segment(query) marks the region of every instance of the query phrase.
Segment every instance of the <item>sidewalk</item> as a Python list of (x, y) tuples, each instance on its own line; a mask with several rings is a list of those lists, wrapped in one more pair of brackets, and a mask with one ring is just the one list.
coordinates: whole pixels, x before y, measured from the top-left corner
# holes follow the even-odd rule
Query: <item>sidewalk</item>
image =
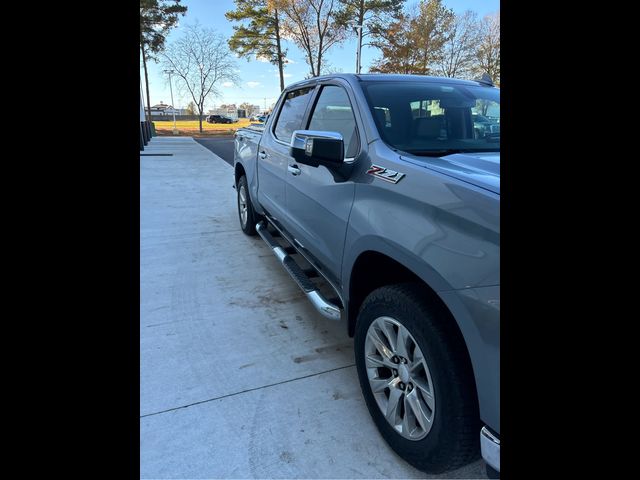
[[(154, 137), (140, 154), (140, 170), (140, 478), (430, 478), (395, 455), (376, 430), (362, 398), (353, 359), (353, 340), (347, 336), (346, 326), (319, 315), (259, 237), (250, 238), (241, 233), (238, 220), (232, 166), (189, 137)], [(485, 478), (483, 463), (479, 462), (437, 478)], [(150, 156), (155, 153), (173, 156)]]

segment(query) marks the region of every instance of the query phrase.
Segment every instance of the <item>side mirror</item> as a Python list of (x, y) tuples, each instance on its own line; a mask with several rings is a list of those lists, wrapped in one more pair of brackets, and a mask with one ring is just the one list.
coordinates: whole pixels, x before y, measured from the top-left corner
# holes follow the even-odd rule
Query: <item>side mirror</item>
[(336, 132), (305, 130), (297, 130), (293, 132), (290, 147), (290, 154), (297, 162), (316, 167), (320, 165), (324, 165), (328, 167), (337, 167), (342, 165), (344, 161), (344, 143), (342, 135)]

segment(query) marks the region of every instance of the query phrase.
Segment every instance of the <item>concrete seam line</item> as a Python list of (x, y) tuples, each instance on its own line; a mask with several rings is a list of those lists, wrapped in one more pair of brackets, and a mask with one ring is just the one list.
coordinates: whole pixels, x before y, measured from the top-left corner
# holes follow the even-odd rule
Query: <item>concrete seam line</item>
[(355, 363), (350, 365), (344, 366), (321, 372), (315, 373), (300, 377), (275, 383), (253, 388), (217, 397), (197, 402), (182, 406), (172, 408), (157, 412), (141, 415), (140, 419), (151, 416), (153, 416), (181, 409), (187, 408), (191, 406), (197, 405), (225, 398), (266, 388), (288, 383), (307, 378), (347, 368), (354, 367)]

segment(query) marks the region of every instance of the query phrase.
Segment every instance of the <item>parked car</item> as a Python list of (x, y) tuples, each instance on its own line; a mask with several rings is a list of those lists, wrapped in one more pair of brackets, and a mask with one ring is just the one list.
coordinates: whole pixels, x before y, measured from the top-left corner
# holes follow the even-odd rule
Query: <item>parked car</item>
[(474, 133), (476, 139), (484, 138), (488, 140), (492, 140), (496, 139), (499, 140), (500, 136), (500, 130), (499, 117), (497, 120), (478, 114), (473, 114), (472, 118), (474, 126)]
[(238, 121), (230, 117), (222, 115), (210, 115), (206, 117), (206, 122), (211, 123), (215, 123), (230, 124)]
[[(282, 93), (264, 127), (253, 125), (235, 132), (234, 169), (239, 224), (246, 235), (259, 234), (320, 314), (331, 320), (343, 321), (348, 335), (354, 337), (355, 362), (363, 397), (374, 423), (391, 448), (413, 466), (433, 474), (457, 468), (483, 455), (490, 478), (500, 471), (500, 161), (499, 122), (473, 114), (480, 104), (499, 113), (500, 91), (487, 80), (471, 81), (408, 75), (371, 75), (337, 74), (313, 78), (290, 85)], [(484, 137), (477, 139), (475, 129), (482, 129)]]

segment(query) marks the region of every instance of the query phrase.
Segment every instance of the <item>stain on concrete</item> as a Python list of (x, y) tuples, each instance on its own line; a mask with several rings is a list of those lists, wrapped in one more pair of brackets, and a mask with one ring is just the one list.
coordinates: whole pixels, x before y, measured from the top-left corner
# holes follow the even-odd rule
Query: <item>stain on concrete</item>
[(287, 451), (283, 451), (279, 456), (280, 460), (287, 463), (291, 463), (293, 460), (293, 455), (292, 453)]
[(336, 351), (338, 352), (346, 350), (353, 348), (353, 343), (351, 342), (347, 343), (335, 344), (322, 347), (318, 347), (314, 349), (314, 351), (321, 354), (323, 353), (327, 353), (332, 351)]
[(347, 351), (353, 348), (353, 342), (343, 343), (330, 345), (322, 347), (318, 347), (313, 350), (317, 353), (295, 357), (293, 359), (294, 363), (301, 363), (316, 360), (321, 358), (327, 354), (333, 352), (338, 352)]

